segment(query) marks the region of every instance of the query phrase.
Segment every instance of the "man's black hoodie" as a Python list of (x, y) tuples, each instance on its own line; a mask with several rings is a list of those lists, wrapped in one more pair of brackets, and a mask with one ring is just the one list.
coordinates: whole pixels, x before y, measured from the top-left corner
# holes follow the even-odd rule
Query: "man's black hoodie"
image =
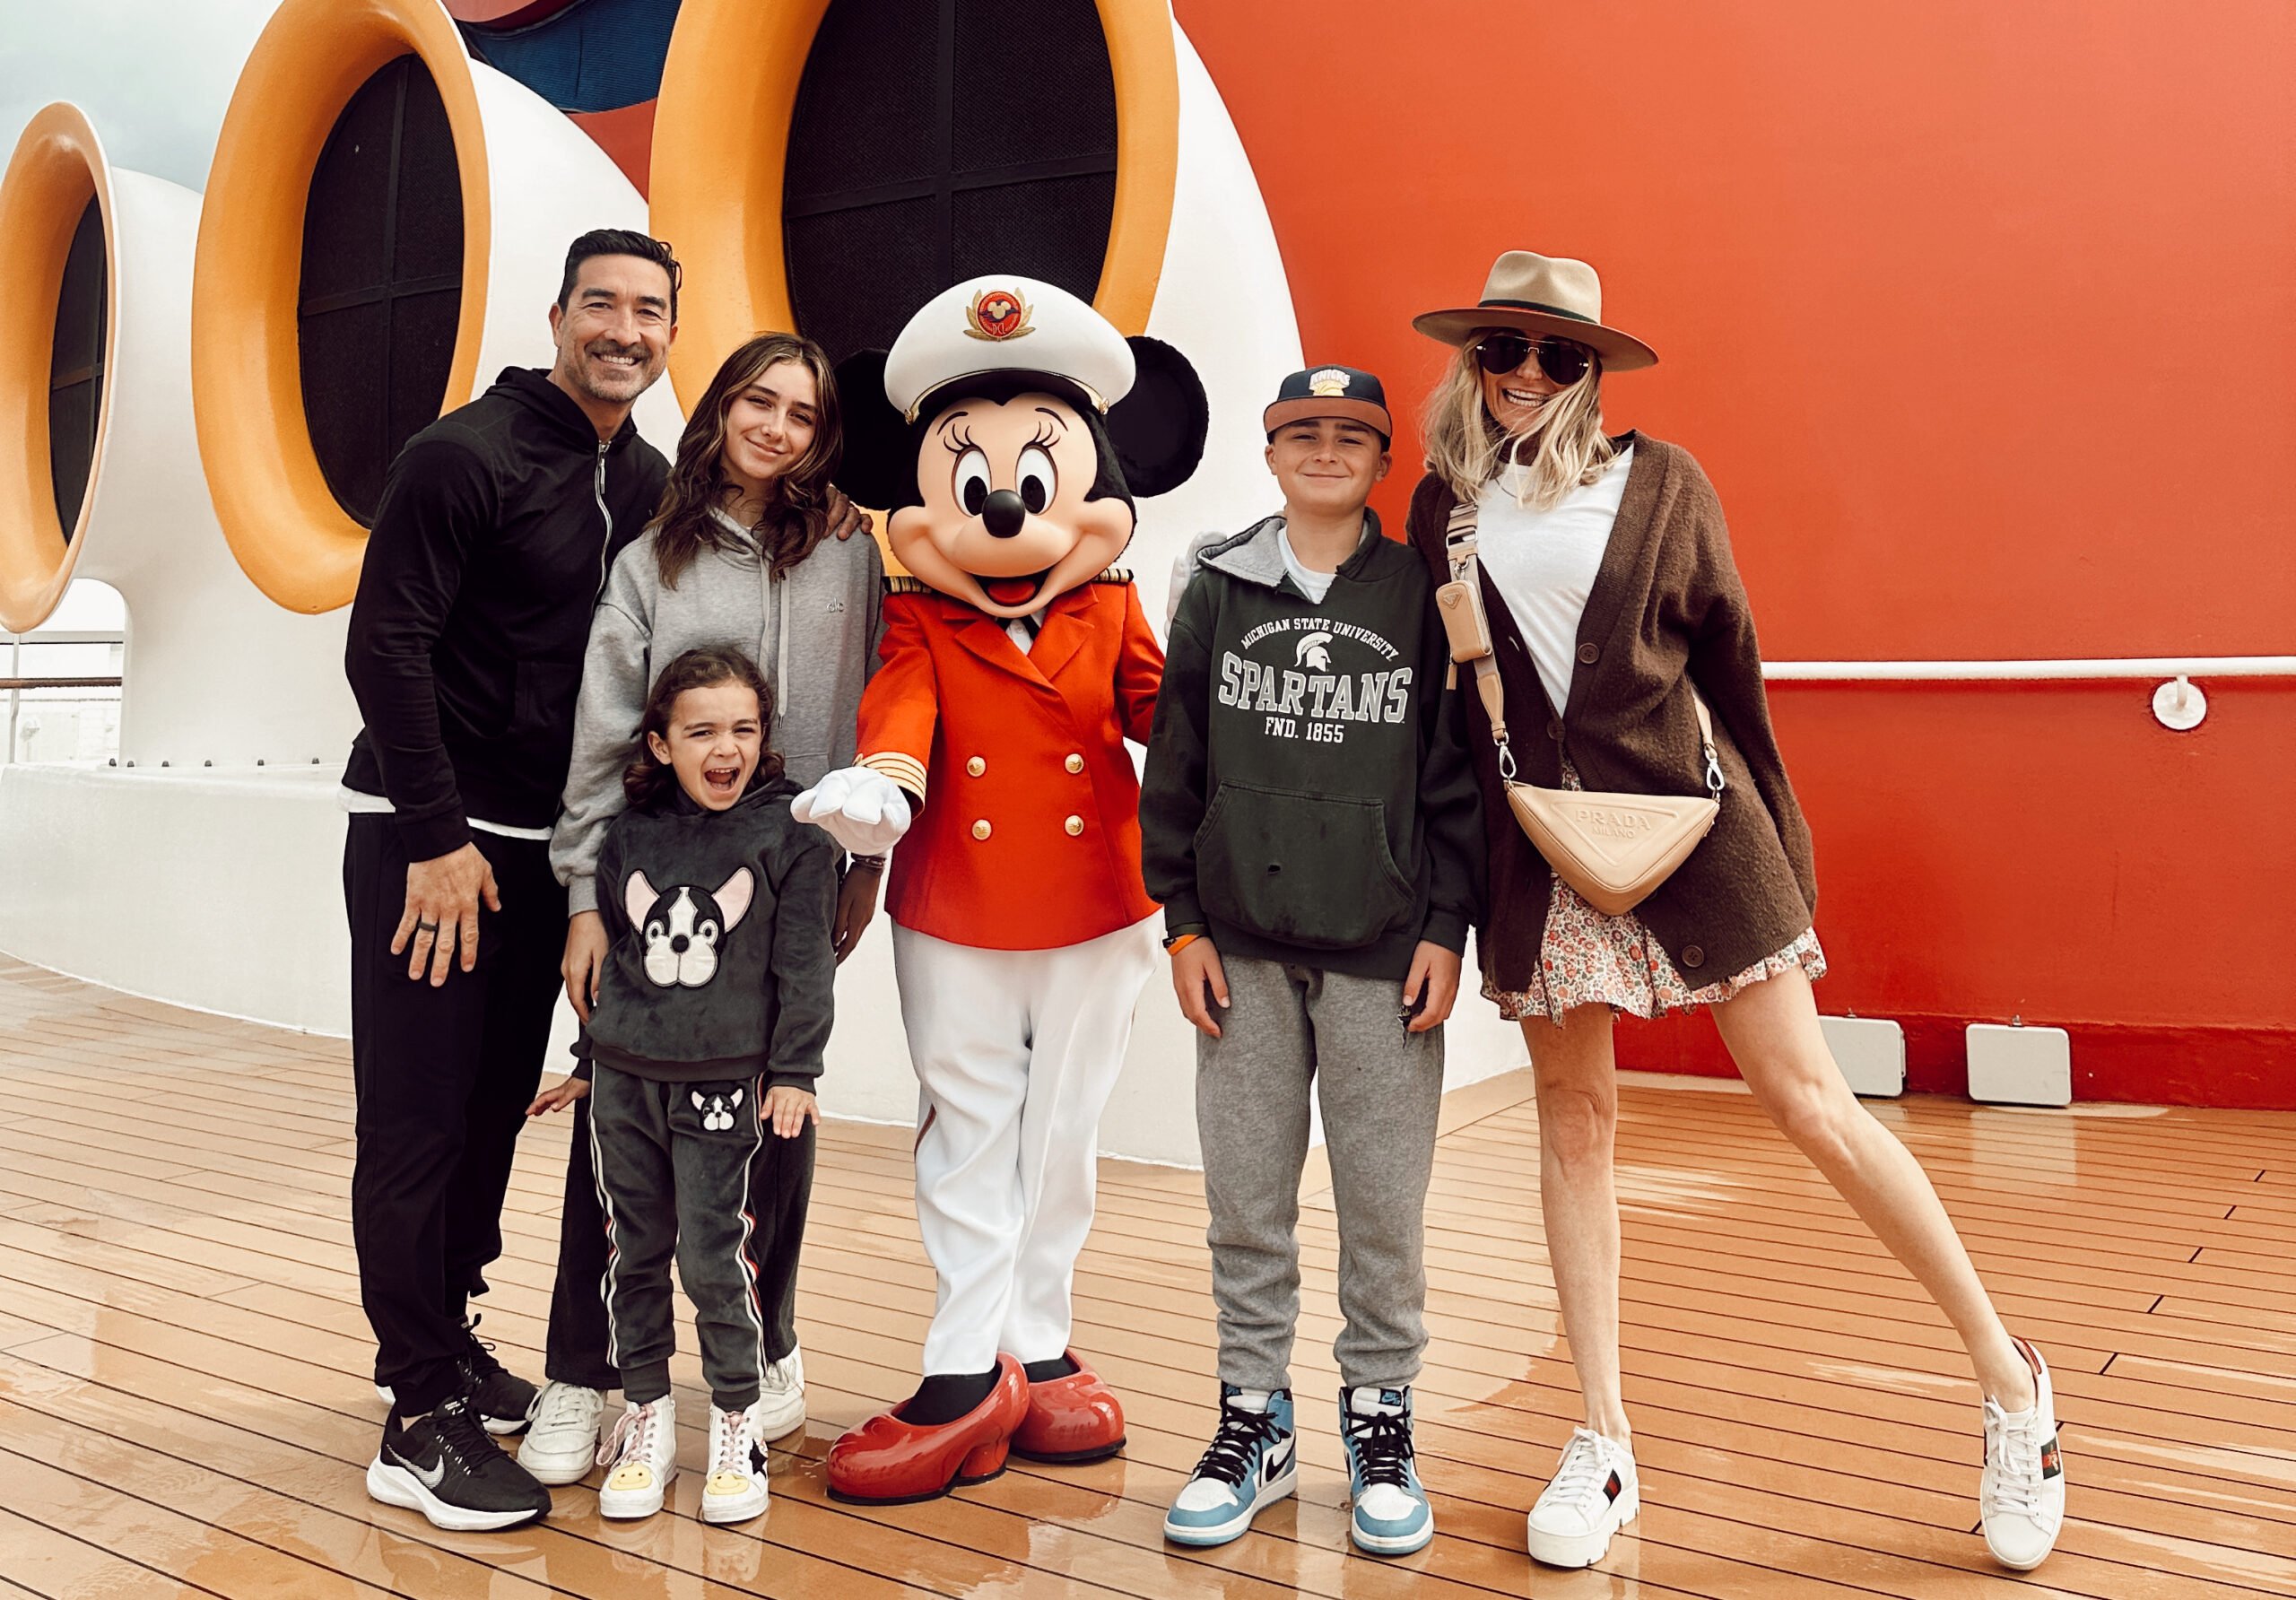
[(1206, 930), (1219, 951), (1372, 978), (1404, 978), (1422, 939), (1460, 952), (1481, 906), (1484, 847), (1476, 781), (1459, 736), (1457, 692), (1446, 689), (1448, 652), (1425, 566), (1409, 548), (1383, 538), (1367, 510), (1365, 535), (1318, 605), (1288, 578), (1279, 545), (1280, 517), (1201, 547), (1172, 626), (1141, 796), (1145, 887), (1164, 906), (1168, 933)]
[(604, 441), (579, 406), (541, 371), (507, 368), (489, 391), (413, 435), (391, 465), (368, 545), (349, 626), (344, 665), (365, 724), (352, 749), (344, 781), (351, 788), (389, 800), (410, 859), (430, 860), (468, 843), (471, 817), (509, 827), (547, 828), (554, 822), (569, 768), (576, 699), (595, 603), (613, 560), (655, 513), (668, 465), (629, 422)]
[(598, 861), (599, 905), (610, 946), (584, 1043), (598, 1061), (649, 1080), (697, 1083), (764, 1075), (771, 1086), (814, 1089), (833, 1017), (834, 918), (839, 856), (826, 832), (794, 820), (788, 804), (799, 791), (794, 781), (778, 778), (757, 786), (725, 812), (707, 811), (679, 790), (658, 810), (626, 810), (609, 829)]

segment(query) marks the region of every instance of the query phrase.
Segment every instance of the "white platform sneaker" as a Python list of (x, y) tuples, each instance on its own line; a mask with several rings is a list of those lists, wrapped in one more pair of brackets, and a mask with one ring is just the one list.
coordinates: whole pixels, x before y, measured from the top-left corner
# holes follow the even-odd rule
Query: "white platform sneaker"
[(1567, 1569), (1587, 1568), (1603, 1558), (1615, 1533), (1639, 1514), (1639, 1479), (1631, 1448), (1581, 1426), (1566, 1444), (1554, 1475), (1527, 1517), (1526, 1543), (1529, 1554), (1541, 1564)]
[(794, 1346), (787, 1357), (767, 1364), (763, 1370), (759, 1401), (751, 1413), (759, 1439), (775, 1441), (801, 1428), (806, 1420), (802, 1351)]
[(578, 1483), (587, 1474), (596, 1459), (606, 1399), (600, 1391), (576, 1384), (550, 1381), (536, 1400), (532, 1423), (517, 1451), (517, 1463), (543, 1484), (562, 1486)]
[(2031, 1345), (2020, 1339), (2013, 1341), (2033, 1371), (2036, 1391), (2035, 1405), (2023, 1412), (2007, 1413), (1990, 1396), (1984, 1401), (1985, 1464), (1980, 1483), (1980, 1521), (1989, 1551), (2003, 1566), (2022, 1571), (2038, 1567), (2054, 1549), (2064, 1517), (2066, 1487), (2050, 1376), (2045, 1361)]
[(757, 1430), (757, 1406), (742, 1412), (713, 1408), (710, 1461), (700, 1511), (705, 1522), (718, 1524), (740, 1522), (756, 1517), (765, 1509), (769, 1500), (767, 1452)]
[(600, 1516), (614, 1519), (639, 1518), (660, 1510), (666, 1488), (677, 1474), (674, 1396), (665, 1396), (647, 1404), (628, 1406), (598, 1453), (598, 1464), (608, 1470), (597, 1499)]

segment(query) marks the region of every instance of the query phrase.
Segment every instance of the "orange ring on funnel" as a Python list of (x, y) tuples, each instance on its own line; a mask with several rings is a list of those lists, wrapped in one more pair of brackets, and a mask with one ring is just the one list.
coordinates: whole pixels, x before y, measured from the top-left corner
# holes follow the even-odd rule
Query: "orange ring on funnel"
[(457, 335), (441, 412), (464, 404), (474, 390), (491, 241), (488, 159), (477, 95), (460, 34), (436, 0), (286, 0), (260, 36), (235, 89), (221, 131), (199, 230), (192, 306), (192, 383), (200, 450), (218, 518), (239, 565), (269, 597), (292, 610), (317, 613), (349, 603), (355, 591), (368, 531), (340, 507), (326, 483), (311, 442), (302, 397), (296, 312), (308, 191), (321, 150), (345, 105), (371, 75), (400, 55), (417, 54), (438, 85), (456, 147), (464, 211), (463, 283)]
[[(43, 314), (49, 338), (0, 341), (0, 625), (21, 632), (37, 627), (52, 613), (71, 580), (92, 507), (112, 409), (119, 320), (117, 239), (108, 163), (95, 129), (76, 105), (57, 101), (40, 109), (26, 126), (0, 184), (0, 278)], [(96, 443), (76, 526), (69, 534), (62, 526), (53, 492), (48, 404), (53, 323), (73, 238), (91, 198), (97, 202), (105, 231), (107, 315), (105, 359)]]
[[(669, 363), (675, 391), (690, 408), (725, 355), (760, 330), (795, 328), (782, 234), (783, 178), (791, 122), (806, 61), (830, 0), (683, 0), (672, 36), (656, 114), (649, 192), (653, 231), (672, 243), (686, 270), (683, 328)], [(1126, 335), (1144, 333), (1161, 274), (1172, 213), (1178, 147), (1178, 77), (1171, 13), (1164, 0), (1096, 0), (1114, 79), (1118, 123), (1117, 181), (1113, 216), (1094, 307)]]

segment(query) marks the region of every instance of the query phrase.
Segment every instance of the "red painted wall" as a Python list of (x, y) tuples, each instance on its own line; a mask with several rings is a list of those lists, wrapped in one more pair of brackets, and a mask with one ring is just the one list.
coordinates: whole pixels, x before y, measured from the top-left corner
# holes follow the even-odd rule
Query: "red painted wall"
[[(2289, 507), (2296, 454), (2296, 10), (2279, 0), (2221, 0), (2200, 13), (2166, 0), (1613, 0), (1603, 5), (1330, 0), (1312, 9), (1179, 0), (1176, 10), (1222, 93), (1256, 167), (1291, 276), (1309, 357), (1371, 366), (1406, 403), (1423, 394), (1444, 353), (1407, 328), (1413, 311), (1474, 300), (1492, 257), (1510, 246), (1588, 258), (1603, 271), (1608, 318), (1652, 342), (1663, 364), (1611, 386), (1610, 416), (1692, 448), (1719, 487), (1772, 658), (1978, 658), (2296, 652), (2296, 545)], [(1917, 1085), (1960, 1087), (1961, 1023), (2022, 1016), (2073, 1029), (2076, 1092), (2094, 1098), (2296, 1104), (2296, 686), (2212, 682), (2205, 726), (2176, 735), (2151, 720), (2148, 684), (1895, 688), (1781, 685), (1773, 693), (1788, 760), (1817, 836), (1827, 1009), (1906, 1020)], [(1724, 1063), (1703, 1022), (1631, 1030), (1622, 1049), (1635, 1063), (1715, 1070)], [(1380, 505), (1398, 517), (1413, 473), (1398, 473)]]

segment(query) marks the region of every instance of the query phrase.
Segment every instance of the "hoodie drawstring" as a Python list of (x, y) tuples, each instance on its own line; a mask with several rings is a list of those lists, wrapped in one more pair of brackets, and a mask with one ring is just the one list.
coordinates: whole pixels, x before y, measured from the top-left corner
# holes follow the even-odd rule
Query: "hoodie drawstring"
[(778, 592), (777, 658), (775, 676), (776, 712), (777, 724), (787, 709), (790, 651), (791, 648), (790, 584), (786, 580), (775, 581), (768, 579)]

